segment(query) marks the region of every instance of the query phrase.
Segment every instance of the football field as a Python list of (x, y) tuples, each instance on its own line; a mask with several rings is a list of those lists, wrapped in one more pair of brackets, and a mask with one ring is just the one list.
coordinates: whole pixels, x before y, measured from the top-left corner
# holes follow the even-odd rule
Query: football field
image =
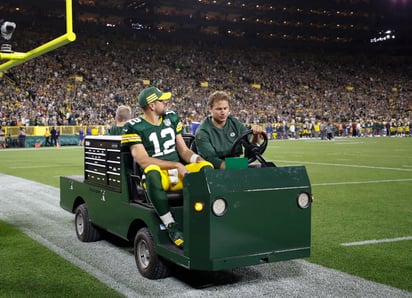
[[(212, 277), (213, 286), (191, 292), (185, 287), (184, 293), (213, 295), (215, 290), (231, 295), (228, 289), (247, 284), (260, 284), (271, 281), (302, 283), (304, 279), (290, 279), (309, 269), (332, 268), (337, 270), (327, 272), (315, 270), (316, 274), (324, 275), (323, 283), (330, 286), (335, 283), (334, 278), (345, 280), (353, 276), (362, 278), (351, 280), (350, 285), (330, 288), (330, 296), (361, 297), (359, 282), (367, 280), (404, 290), (397, 292), (386, 292), (386, 287), (382, 293), (405, 297), (412, 296), (412, 284), (409, 279), (412, 274), (412, 213), (410, 192), (412, 188), (412, 138), (354, 138), (336, 139), (332, 141), (306, 140), (270, 141), (264, 157), (279, 166), (288, 165), (306, 165), (311, 182), (314, 198), (312, 209), (312, 256), (304, 261), (281, 262), (281, 264), (270, 264), (234, 271), (223, 276), (223, 285), (217, 286)], [(9, 203), (3, 190), (0, 196), (0, 219), (13, 225), (50, 249), (49, 255), (53, 255), (53, 245), (48, 246), (49, 239), (31, 232), (25, 216), (38, 206), (40, 214), (42, 209), (57, 208), (54, 213), (61, 214), (58, 205), (58, 192), (59, 176), (81, 174), (83, 170), (82, 147), (63, 147), (59, 149), (52, 148), (0, 150), (0, 173), (4, 174), (1, 181), (9, 188), (19, 182), (19, 187), (12, 187), (14, 193), (6, 196), (15, 200)], [(126, 254), (130, 264), (111, 264), (111, 266), (123, 266), (138, 273), (127, 245), (102, 241), (92, 246), (104, 252), (108, 246), (117, 254)], [(73, 242), (77, 249), (90, 247), (76, 240), (73, 224), (73, 216), (66, 212), (56, 217), (65, 217), (66, 231), (55, 236), (59, 242)], [(123, 282), (114, 280), (101, 269), (99, 280), (113, 288), (123, 295), (132, 296), (133, 290), (125, 286)], [(270, 290), (279, 289), (278, 293), (258, 291), (269, 296), (277, 296), (281, 293), (298, 296), (316, 295), (314, 289), (303, 290), (303, 285), (294, 284), (295, 292), (281, 292), (282, 287), (279, 283)], [(15, 264), (22, 261), (12, 246), (2, 244), (2, 258), (18, 258), (6, 264)], [(41, 184), (44, 184), (44, 205), (37, 203), (31, 207), (25, 193), (32, 197), (42, 194)], [(0, 277), (3, 289), (7, 282), (14, 283), (13, 276), (2, 270)], [(88, 266), (81, 266), (84, 262), (79, 258), (71, 263), (96, 277)], [(91, 252), (89, 267), (94, 262), (111, 262)], [(44, 222), (41, 226), (46, 235), (53, 233), (57, 228)], [(63, 262), (56, 271), (60, 273), (77, 271)], [(94, 288), (100, 282), (90, 277), (83, 287)], [(155, 285), (171, 286), (173, 278), (162, 281), (156, 281)], [(12, 215), (13, 210), (5, 210), (6, 206), (11, 209), (19, 205), (16, 215)], [(29, 260), (24, 260), (27, 272), (31, 270)], [(0, 230), (0, 236), (5, 239), (3, 223)], [(30, 187), (26, 180), (39, 182)], [(25, 278), (23, 271), (14, 278)], [(9, 179), (9, 175), (26, 179)], [(317, 293), (324, 297), (327, 290)], [(35, 274), (30, 279), (43, 277)], [(13, 297), (13, 291), (9, 289), (8, 294)], [(378, 293), (371, 290), (368, 296)], [(346, 293), (350, 287), (355, 291)], [(150, 293), (150, 288), (141, 293)], [(36, 267), (46, 266), (40, 263)], [(311, 286), (305, 282), (304, 287)], [(314, 283), (313, 288), (320, 286)]]
[(409, 279), (412, 274), (412, 210), (410, 206), (412, 199), (410, 192), (412, 188), (412, 138), (394, 138), (353, 138), (337, 139), (333, 141), (305, 140), (285, 142), (272, 142), (269, 155), (279, 166), (289, 164), (305, 164), (310, 177), (315, 198), (312, 211), (312, 255), (309, 260), (316, 263), (352, 274), (412, 291), (412, 284)]

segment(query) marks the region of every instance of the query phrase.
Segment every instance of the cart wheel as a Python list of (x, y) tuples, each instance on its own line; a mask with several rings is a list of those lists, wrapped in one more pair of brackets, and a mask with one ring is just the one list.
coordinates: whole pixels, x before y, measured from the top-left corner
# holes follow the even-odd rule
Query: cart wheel
[(87, 203), (86, 205), (85, 203), (78, 206), (75, 212), (75, 228), (78, 239), (84, 242), (92, 242), (97, 241), (101, 239), (101, 237), (99, 229), (94, 226), (89, 220), (88, 214)]
[(134, 242), (134, 252), (136, 264), (139, 271), (141, 275), (149, 279), (159, 279), (164, 278), (170, 275), (170, 270), (166, 263), (158, 256), (154, 248), (154, 244), (152, 236), (148, 228), (141, 228), (136, 234)]

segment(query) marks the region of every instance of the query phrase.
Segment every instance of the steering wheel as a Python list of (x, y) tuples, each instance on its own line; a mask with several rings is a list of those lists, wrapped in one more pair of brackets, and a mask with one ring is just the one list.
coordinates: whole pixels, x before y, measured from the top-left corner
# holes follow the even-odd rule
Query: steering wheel
[(248, 160), (248, 164), (250, 164), (256, 160), (258, 160), (262, 165), (267, 162), (263, 159), (262, 155), (266, 149), (268, 143), (268, 139), (267, 135), (264, 131), (260, 134), (263, 138), (262, 143), (258, 144), (250, 142), (250, 137), (253, 133), (253, 130), (248, 130), (242, 134), (236, 139), (232, 145), (231, 152), (231, 156), (235, 156), (236, 148), (239, 144), (243, 145), (244, 149), (244, 155)]

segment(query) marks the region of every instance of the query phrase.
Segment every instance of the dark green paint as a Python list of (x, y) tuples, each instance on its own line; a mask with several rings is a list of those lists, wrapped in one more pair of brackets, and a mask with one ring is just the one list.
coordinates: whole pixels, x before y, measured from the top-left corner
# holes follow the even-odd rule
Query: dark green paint
[[(185, 244), (183, 249), (176, 248), (170, 241), (166, 231), (161, 229), (161, 225), (158, 217), (152, 208), (134, 202), (130, 199), (128, 177), (132, 169), (132, 159), (129, 152), (120, 152), (119, 157), (120, 182), (114, 186), (109, 183), (85, 180), (83, 176), (61, 177), (61, 207), (68, 211), (73, 212), (77, 205), (83, 202), (87, 203), (90, 220), (97, 226), (124, 239), (132, 241), (138, 229), (144, 226), (148, 227), (153, 236), (158, 254), (164, 258), (189, 269), (204, 270), (219, 270), (270, 262), (306, 257), (310, 256), (311, 232), (311, 207), (304, 209), (299, 208), (297, 204), (298, 193), (303, 192), (311, 194), (311, 186), (305, 167), (301, 166), (220, 170), (207, 169), (198, 173), (190, 173), (185, 176), (184, 206), (171, 208), (176, 220), (183, 225)], [(228, 209), (224, 216), (218, 217), (212, 213), (212, 202), (219, 197), (224, 198), (228, 204)], [(193, 207), (197, 201), (204, 203), (204, 211), (196, 212)], [(120, 141), (118, 137), (104, 138), (104, 142), (109, 144)]]

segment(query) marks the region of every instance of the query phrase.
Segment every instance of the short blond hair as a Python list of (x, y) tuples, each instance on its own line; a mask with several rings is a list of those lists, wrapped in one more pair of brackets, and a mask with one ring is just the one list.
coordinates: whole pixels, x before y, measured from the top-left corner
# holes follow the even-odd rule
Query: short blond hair
[(208, 101), (208, 105), (211, 109), (217, 101), (227, 101), (230, 105), (230, 98), (229, 94), (223, 91), (215, 91), (209, 96)]
[(121, 105), (117, 108), (116, 113), (115, 120), (118, 122), (123, 122), (127, 121), (131, 119), (132, 112), (130, 107), (129, 106)]

